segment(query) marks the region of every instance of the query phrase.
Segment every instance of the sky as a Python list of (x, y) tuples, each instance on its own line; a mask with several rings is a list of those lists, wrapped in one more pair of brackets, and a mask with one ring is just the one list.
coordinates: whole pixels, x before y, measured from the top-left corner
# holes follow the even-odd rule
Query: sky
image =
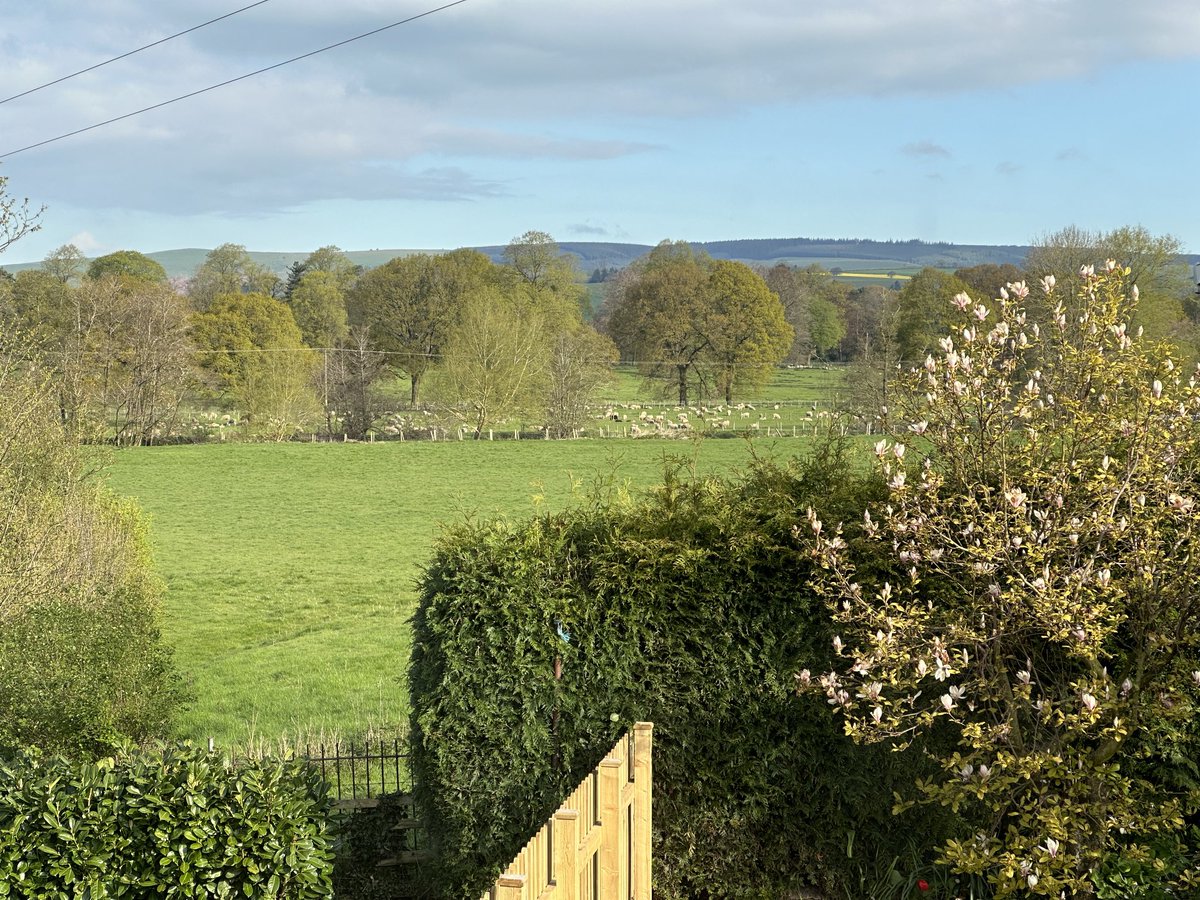
[[(565, 241), (659, 242), (802, 236), (1024, 244), (1070, 224), (1099, 231), (1132, 224), (1178, 237), (1187, 251), (1200, 254), (1200, 10), (1189, 0), (471, 0), (308, 59), (76, 136), (11, 155), (11, 151), (218, 83), (432, 9), (448, 0), (268, 0), (246, 11), (78, 77), (0, 104), (0, 170), (9, 194), (46, 207), (42, 229), (0, 254), (0, 264), (32, 261), (69, 242), (91, 256), (126, 248), (146, 252), (233, 242), (254, 250), (305, 251), (333, 243), (348, 250), (499, 245), (533, 228)], [(247, 5), (250, 0), (0, 0), (0, 100)]]

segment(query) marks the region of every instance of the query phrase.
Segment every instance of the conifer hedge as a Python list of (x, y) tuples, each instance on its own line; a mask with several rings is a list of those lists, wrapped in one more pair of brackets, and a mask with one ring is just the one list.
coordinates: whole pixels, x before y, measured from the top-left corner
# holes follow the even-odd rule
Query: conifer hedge
[(804, 666), (819, 672), (831, 653), (827, 609), (807, 588), (810, 563), (793, 534), (811, 503), (825, 520), (855, 522), (878, 485), (853, 473), (840, 447), (830, 445), (810, 459), (781, 466), (755, 461), (745, 477), (693, 480), (670, 468), (660, 489), (641, 501), (603, 491), (563, 514), (462, 525), (444, 534), (422, 579), (410, 673), (418, 789), (440, 857), (439, 881), (447, 897), (476, 897), (631, 721), (655, 722), (655, 894), (660, 897), (776, 897), (801, 884), (848, 887), (877, 862), (910, 864), (939, 833), (943, 823), (920, 811), (897, 823), (891, 815), (893, 785), (912, 783), (922, 757), (851, 744), (819, 698), (796, 696), (792, 675)]

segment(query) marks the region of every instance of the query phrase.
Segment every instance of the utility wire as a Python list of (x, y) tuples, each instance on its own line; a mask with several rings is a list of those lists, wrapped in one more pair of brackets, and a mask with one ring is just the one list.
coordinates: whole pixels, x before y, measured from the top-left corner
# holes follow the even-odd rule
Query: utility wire
[(128, 113), (10, 151), (0, 154), (1, 159), (62, 140), (206, 93), (343, 46), (468, 2), (465, 0), (454, 0), (443, 5), (358, 35), (216, 84)]
[(0, 105), (27, 96), (36, 92), (78, 76), (95, 70), (138, 53), (200, 29), (268, 2), (270, 0), (258, 0), (253, 3), (189, 28), (88, 67), (0, 100)]

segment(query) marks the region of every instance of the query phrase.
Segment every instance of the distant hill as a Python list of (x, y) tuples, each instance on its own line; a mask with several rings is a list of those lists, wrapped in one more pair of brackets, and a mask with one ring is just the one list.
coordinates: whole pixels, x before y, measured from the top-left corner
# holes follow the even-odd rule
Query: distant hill
[[(927, 265), (948, 270), (985, 263), (1021, 265), (1029, 248), (1016, 245), (964, 245), (916, 241), (881, 241), (846, 239), (797, 238), (731, 240), (695, 243), (695, 247), (718, 259), (733, 259), (756, 265), (772, 265), (779, 262), (802, 266), (816, 263), (830, 269), (836, 267), (847, 271), (887, 273), (912, 272)], [(597, 268), (621, 268), (651, 250), (650, 245), (628, 243), (563, 241), (559, 245), (562, 250), (575, 255), (585, 273)], [(208, 254), (208, 249), (188, 248), (153, 252), (145, 254), (162, 264), (171, 277), (191, 275)], [(393, 258), (418, 253), (441, 253), (443, 249), (374, 249), (347, 251), (347, 257), (365, 268), (374, 268)], [(250, 251), (251, 257), (282, 276), (293, 262), (306, 258), (308, 251), (275, 252)], [(497, 261), (502, 258), (504, 245), (475, 247)], [(40, 262), (0, 263), (11, 272), (38, 266)]]

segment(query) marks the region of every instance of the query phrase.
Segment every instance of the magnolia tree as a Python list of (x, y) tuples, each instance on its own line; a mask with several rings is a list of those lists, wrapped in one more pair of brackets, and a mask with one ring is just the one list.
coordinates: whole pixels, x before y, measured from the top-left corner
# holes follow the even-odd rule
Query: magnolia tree
[(907, 745), (920, 734), (950, 735), (956, 746), (941, 756), (939, 773), (904, 801), (946, 804), (962, 814), (965, 832), (943, 846), (940, 860), (958, 872), (986, 876), (998, 895), (1093, 896), (1098, 869), (1114, 855), (1146, 861), (1154, 838), (1182, 830), (1187, 800), (1132, 774), (1134, 757), (1156, 753), (1155, 739), (1195, 714), (1199, 692), (1200, 605), (1197, 513), (1200, 383), (1129, 327), (1138, 289), (1127, 290), (1127, 271), (1110, 262), (1102, 271), (1083, 269), (1077, 294), (1059, 298), (1052, 276), (1041, 282), (1049, 321), (1026, 319), (1027, 285), (1011, 283), (997, 300), (983, 304), (958, 293), (946, 314), (952, 328), (922, 366), (905, 375), (888, 414), (890, 436), (874, 447), (890, 495), (882, 508), (867, 513), (852, 542), (808, 513), (819, 580), (840, 629), (833, 646), (844, 666), (819, 676), (800, 672), (800, 683), (824, 692), (854, 738)]

